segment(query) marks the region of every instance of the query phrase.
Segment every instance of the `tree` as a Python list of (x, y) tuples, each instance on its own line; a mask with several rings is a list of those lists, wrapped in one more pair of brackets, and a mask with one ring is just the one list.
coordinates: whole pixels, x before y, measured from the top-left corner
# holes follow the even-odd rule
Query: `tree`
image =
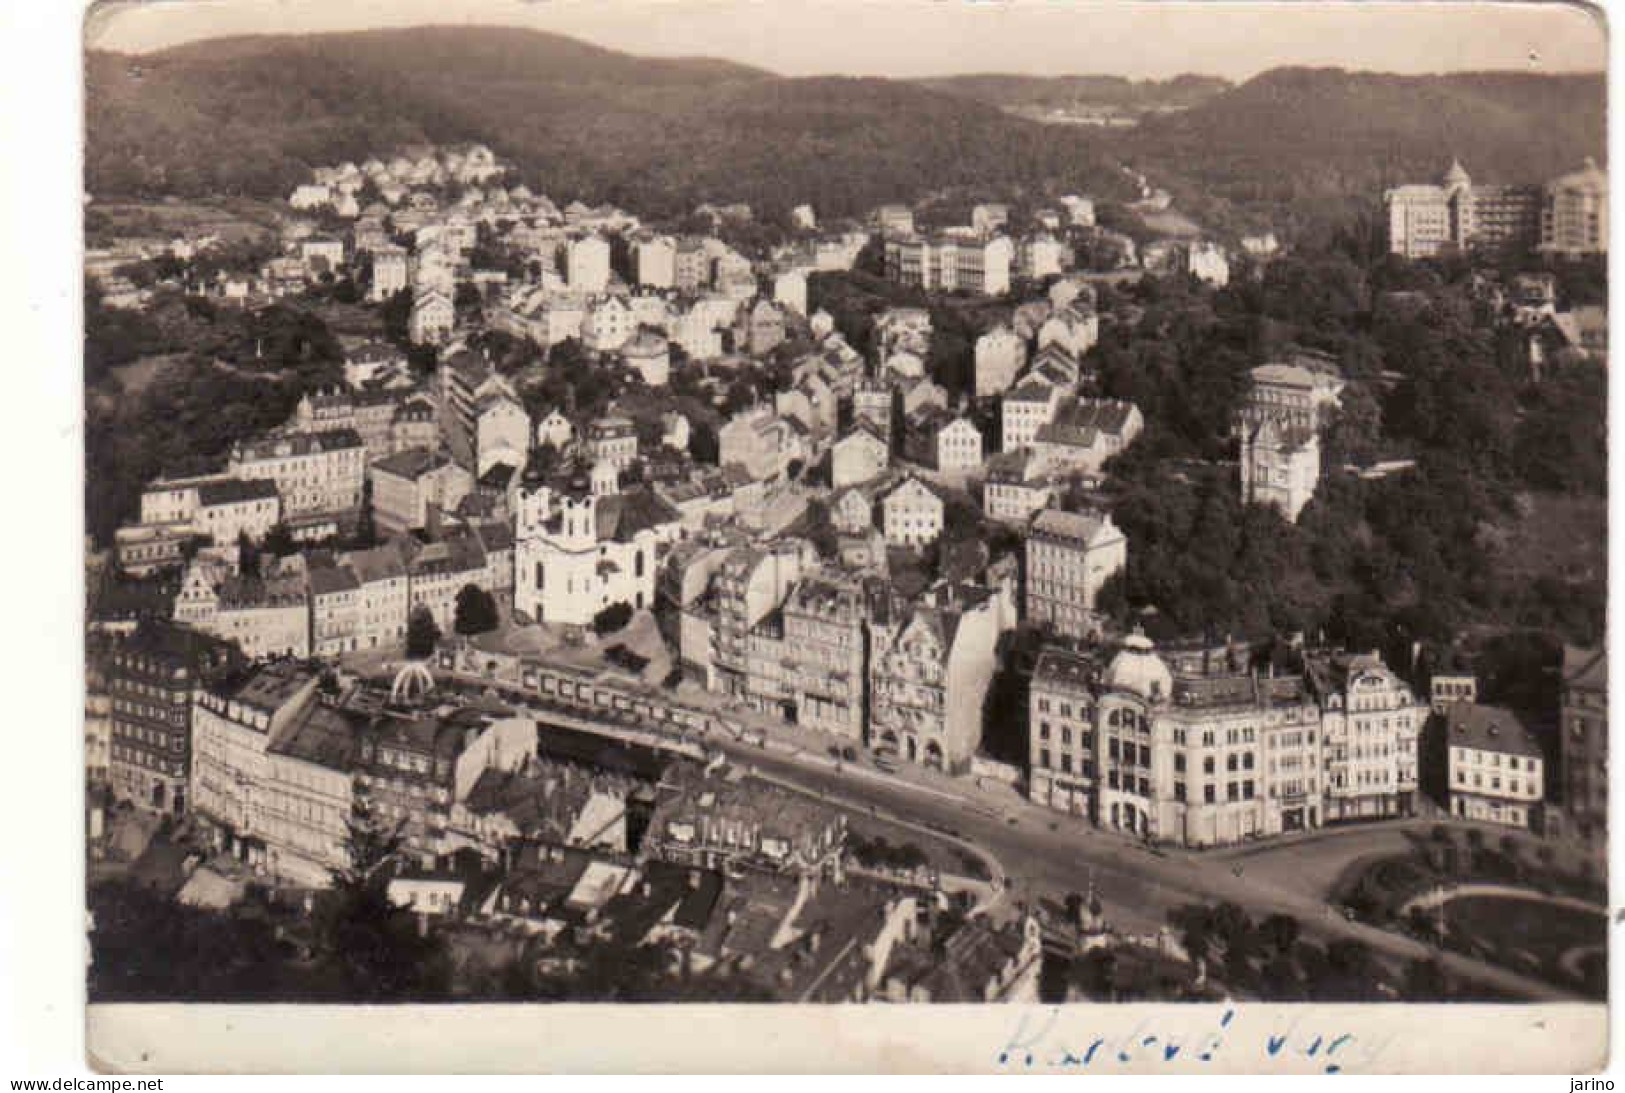
[(347, 864), (332, 871), (332, 886), (318, 901), (313, 914), (318, 962), (333, 976), (344, 998), (353, 1001), (399, 1001), (440, 997), (446, 992), (448, 974), (442, 947), (431, 937), (421, 934), (412, 912), (388, 898), (388, 884), (405, 843), (400, 824), (389, 828), (377, 820), (364, 800), (357, 803), (349, 822), (346, 840)]
[(240, 531), (238, 539), (238, 563), (240, 573), (245, 577), (256, 578), (261, 575), (259, 551), (245, 531)]
[(592, 629), (601, 637), (620, 629), (630, 622), (634, 611), (631, 605), (623, 601), (619, 601), (604, 608), (595, 615), (592, 622)]
[(432, 614), (427, 607), (420, 605), (413, 609), (409, 617), (406, 641), (406, 653), (410, 659), (424, 659), (432, 654), (441, 637), (441, 632)]
[(363, 480), (362, 501), (356, 529), (355, 544), (358, 549), (369, 549), (378, 545), (379, 539), (377, 532), (373, 492), (373, 479), (369, 476)]
[(1278, 953), (1287, 954), (1291, 952), (1300, 934), (1300, 923), (1293, 916), (1282, 913), (1275, 913), (1267, 917), (1259, 926), (1264, 938)]
[(471, 583), (464, 586), (457, 595), (455, 608), (454, 629), (458, 634), (470, 635), (488, 632), (497, 628), (500, 622), (497, 604), (489, 592)]

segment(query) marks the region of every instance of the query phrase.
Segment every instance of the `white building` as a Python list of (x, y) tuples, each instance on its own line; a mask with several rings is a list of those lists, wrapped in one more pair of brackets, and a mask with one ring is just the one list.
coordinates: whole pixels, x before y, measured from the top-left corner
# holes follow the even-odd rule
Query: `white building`
[(570, 240), (567, 246), (566, 269), (567, 284), (572, 291), (590, 293), (602, 293), (607, 289), (610, 279), (610, 248), (608, 242), (595, 234)]
[(644, 286), (660, 289), (669, 289), (675, 286), (675, 268), (676, 246), (673, 240), (663, 235), (639, 240), (633, 245), (638, 283)]
[(680, 535), (680, 514), (648, 489), (636, 489), (621, 493), (605, 493), (577, 473), (540, 483), (527, 483), (520, 491), (515, 548), (515, 609), (533, 620), (586, 626), (604, 609), (620, 602), (635, 610), (653, 607), (660, 552)]
[(1123, 570), (1127, 560), (1127, 539), (1106, 512), (1076, 513), (1047, 508), (1034, 520), (1026, 541), (1026, 582), (1025, 615), (1032, 622), (1053, 627), (1059, 633), (1074, 637), (1088, 637), (1100, 629), (1095, 607), (1101, 588), (1109, 578)]
[(1002, 394), (1009, 389), (1025, 365), (1027, 354), (1025, 342), (1006, 324), (1002, 323), (978, 338), (975, 347), (975, 393), (978, 398)]
[(1541, 747), (1521, 720), (1511, 710), (1463, 701), (1452, 703), (1445, 712), (1448, 753), (1448, 784), (1451, 814), (1459, 818), (1504, 824), (1528, 829), (1538, 822), (1544, 791), (1544, 761)]
[(920, 479), (910, 475), (885, 492), (881, 498), (881, 529), (888, 543), (897, 546), (921, 547), (935, 542), (944, 527), (945, 508), (941, 497)]

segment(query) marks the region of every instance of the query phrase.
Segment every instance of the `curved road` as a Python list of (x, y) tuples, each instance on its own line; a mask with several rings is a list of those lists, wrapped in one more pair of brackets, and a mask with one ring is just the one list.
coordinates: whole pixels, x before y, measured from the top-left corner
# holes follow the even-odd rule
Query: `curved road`
[[(976, 845), (1000, 863), (1014, 899), (1063, 899), (1067, 892), (1082, 892), (1091, 881), (1107, 908), (1107, 919), (1120, 929), (1146, 933), (1164, 925), (1168, 909), (1190, 902), (1233, 902), (1256, 917), (1280, 912), (1297, 918), (1306, 937), (1360, 940), (1378, 955), (1397, 961), (1433, 958), (1452, 973), (1514, 997), (1542, 1001), (1587, 1001), (1580, 995), (1494, 965), (1435, 948), (1412, 938), (1347, 920), (1319, 898), (1232, 873), (1232, 862), (1178, 852), (1153, 851), (1091, 827), (1086, 821), (1014, 799), (1002, 804), (1004, 815), (990, 815), (988, 804), (966, 789), (955, 792), (850, 765), (838, 773), (832, 760), (811, 751), (760, 746), (720, 732), (688, 740), (717, 748), (735, 763), (812, 793), (836, 797), (852, 808), (877, 810)], [(524, 694), (516, 706), (528, 706), (533, 717), (554, 718), (593, 731), (649, 742), (659, 730), (584, 718), (578, 710)], [(493, 681), (467, 678), (458, 681), (477, 691), (493, 686)]]

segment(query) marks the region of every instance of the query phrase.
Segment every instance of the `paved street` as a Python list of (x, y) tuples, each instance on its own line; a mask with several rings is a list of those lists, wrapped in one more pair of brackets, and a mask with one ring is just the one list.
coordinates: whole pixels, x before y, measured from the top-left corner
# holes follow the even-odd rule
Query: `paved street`
[[(1577, 1000), (1576, 995), (1497, 966), (1439, 950), (1408, 937), (1346, 920), (1323, 900), (1323, 870), (1301, 874), (1269, 868), (1248, 871), (1249, 848), (1203, 853), (1150, 848), (1092, 827), (1086, 820), (1037, 807), (1005, 787), (978, 786), (975, 781), (912, 768), (888, 774), (859, 763), (839, 762), (826, 752), (831, 738), (811, 739), (780, 723), (713, 702), (750, 730), (741, 738), (714, 732), (703, 740), (743, 767), (840, 804), (955, 837), (985, 852), (1009, 883), (1004, 899), (982, 910), (998, 914), (1039, 899), (1060, 903), (1069, 892), (1083, 893), (1092, 880), (1111, 924), (1137, 934), (1162, 927), (1169, 909), (1191, 902), (1233, 902), (1256, 918), (1279, 912), (1298, 918), (1306, 936), (1323, 940), (1356, 939), (1395, 963), (1434, 956), (1450, 971), (1521, 998), (1550, 1001)], [(1379, 825), (1372, 830), (1345, 827), (1300, 837), (1284, 849), (1293, 857), (1314, 858), (1322, 842), (1336, 850), (1327, 857), (1338, 861), (1391, 848), (1402, 837), (1400, 825)], [(538, 703), (525, 696), (536, 717), (665, 747), (672, 742), (651, 727), (583, 719), (567, 706)], [(482, 689), (491, 681), (464, 678), (464, 687)]]

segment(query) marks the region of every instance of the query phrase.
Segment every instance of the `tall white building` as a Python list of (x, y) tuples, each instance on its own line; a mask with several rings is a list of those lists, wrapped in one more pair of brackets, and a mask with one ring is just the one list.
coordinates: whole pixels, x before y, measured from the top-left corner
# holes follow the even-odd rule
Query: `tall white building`
[(610, 278), (610, 248), (608, 242), (595, 234), (569, 240), (566, 252), (566, 276), (568, 287), (574, 292), (601, 293), (607, 289)]

